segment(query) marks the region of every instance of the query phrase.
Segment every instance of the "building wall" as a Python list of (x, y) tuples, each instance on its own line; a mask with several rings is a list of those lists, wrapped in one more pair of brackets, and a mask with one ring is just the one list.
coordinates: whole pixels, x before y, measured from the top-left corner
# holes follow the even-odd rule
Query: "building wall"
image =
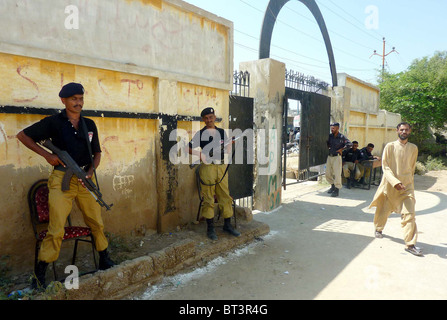
[[(44, 159), (22, 145), (15, 136), (19, 131), (39, 120), (64, 108), (58, 96), (61, 86), (72, 81), (82, 83), (86, 90), (84, 113), (97, 123), (102, 151), (101, 164), (97, 171), (102, 194), (107, 203), (114, 203), (111, 211), (103, 212), (105, 231), (124, 236), (150, 232), (163, 232), (194, 220), (197, 212), (198, 200), (194, 174), (187, 164), (172, 164), (168, 156), (171, 147), (181, 140), (185, 143), (203, 126), (199, 116), (202, 109), (209, 106), (214, 107), (223, 127), (228, 127), (228, 91), (232, 89), (233, 23), (178, 0), (129, 1), (125, 0), (80, 0), (51, 2), (43, 0), (23, 1), (4, 0), (1, 6), (7, 13), (0, 21), (0, 138), (0, 195), (3, 205), (0, 214), (0, 256), (8, 255), (15, 272), (31, 269), (34, 255), (34, 240), (26, 198), (29, 187), (40, 178), (48, 178), (52, 168)], [(79, 9), (79, 29), (66, 29), (63, 22), (70, 16), (63, 11), (70, 3)], [(174, 129), (182, 129), (187, 135), (169, 141), (168, 135)], [(75, 208), (74, 222), (82, 223), (81, 213)]]
[[(281, 156), (283, 121), (283, 103), (285, 92), (285, 64), (269, 58), (250, 62), (244, 62), (240, 64), (240, 70), (248, 71), (250, 75), (250, 95), (254, 100), (254, 128), (257, 133), (261, 132), (265, 133), (265, 146), (260, 146), (256, 140), (254, 178), (254, 208), (263, 211), (270, 211), (281, 206), (282, 186)], [(267, 157), (268, 161), (260, 160)], [(256, 139), (261, 139), (257, 134)]]
[(339, 87), (334, 88), (330, 93), (332, 100), (332, 120), (340, 122), (341, 126), (340, 131), (348, 137), (352, 141), (358, 141), (361, 148), (372, 142), (375, 146), (373, 153), (374, 155), (381, 156), (384, 148), (387, 143), (397, 139), (396, 130), (396, 126), (401, 120), (400, 114), (392, 113), (379, 109), (380, 89), (359, 79), (355, 78), (344, 73), (338, 74)]

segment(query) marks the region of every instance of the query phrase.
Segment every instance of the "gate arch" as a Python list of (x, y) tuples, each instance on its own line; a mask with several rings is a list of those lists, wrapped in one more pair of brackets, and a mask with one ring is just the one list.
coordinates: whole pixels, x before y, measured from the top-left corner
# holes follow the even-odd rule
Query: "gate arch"
[[(270, 0), (267, 8), (265, 14), (262, 27), (259, 51), (259, 59), (270, 58), (270, 49), (273, 30), (276, 19), (280, 11), (285, 4), (291, 0)], [(323, 37), (329, 59), (329, 63), (332, 79), (332, 85), (337, 87), (338, 83), (335, 62), (331, 42), (329, 36), (322, 14), (314, 0), (297, 0), (304, 4), (311, 11), (318, 24)]]

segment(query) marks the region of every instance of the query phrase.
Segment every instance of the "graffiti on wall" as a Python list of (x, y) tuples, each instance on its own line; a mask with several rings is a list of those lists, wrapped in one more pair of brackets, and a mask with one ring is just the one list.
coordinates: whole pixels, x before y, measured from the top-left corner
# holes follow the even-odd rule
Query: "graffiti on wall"
[(2, 63), (0, 67), (0, 85), (3, 93), (0, 98), (0, 105), (6, 105), (27, 106), (49, 108), (58, 108), (62, 107), (58, 94), (61, 87), (68, 82), (81, 82), (85, 88), (85, 110), (110, 110), (132, 112), (146, 112), (154, 109), (154, 95), (156, 79), (150, 77), (72, 65), (38, 59), (0, 53), (0, 59)]
[(272, 172), (272, 174), (268, 176), (268, 192), (267, 190), (268, 198), (268, 205), (269, 211), (277, 207), (281, 204), (281, 176), (276, 167), (277, 165), (277, 144), (278, 146), (277, 137), (277, 132), (276, 127), (274, 124), (272, 130), (270, 130), (269, 141), (269, 151), (268, 172)]

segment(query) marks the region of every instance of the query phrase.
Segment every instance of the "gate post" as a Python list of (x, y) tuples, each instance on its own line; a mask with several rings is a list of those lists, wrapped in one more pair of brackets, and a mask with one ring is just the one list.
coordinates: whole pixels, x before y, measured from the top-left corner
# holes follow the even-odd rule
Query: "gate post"
[[(285, 93), (285, 64), (269, 58), (255, 61), (241, 63), (238, 69), (250, 72), (250, 97), (254, 98), (254, 114), (253, 118), (255, 134), (254, 157), (255, 161), (254, 168), (254, 209), (262, 211), (270, 211), (280, 206), (281, 202), (282, 175), (281, 168), (281, 154), (283, 122), (283, 101)], [(264, 140), (266, 143), (259, 143)]]

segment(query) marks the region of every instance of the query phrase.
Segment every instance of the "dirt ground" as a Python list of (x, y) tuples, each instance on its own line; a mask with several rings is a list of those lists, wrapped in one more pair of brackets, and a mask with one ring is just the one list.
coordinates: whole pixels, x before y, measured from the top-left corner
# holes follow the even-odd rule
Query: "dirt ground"
[[(185, 273), (175, 278), (168, 279), (167, 283), (161, 284), (135, 298), (140, 299), (182, 299), (187, 296), (193, 299), (198, 299), (216, 296), (215, 290), (219, 289), (222, 294), (216, 298), (228, 299), (229, 297), (245, 299), (258, 298), (272, 299), (281, 296), (280, 292), (275, 293), (277, 289), (267, 286), (262, 289), (269, 292), (264, 294), (246, 294), (252, 290), (262, 290), (252, 285), (250, 281), (257, 282), (256, 277), (263, 277), (269, 281), (272, 276), (281, 278), (280, 283), (284, 284), (286, 280), (286, 275), (293, 272), (294, 261), (287, 255), (295, 249), (281, 249), (285, 245), (269, 244), (267, 240), (270, 236), (281, 237), (286, 237), (287, 245), (293, 245), (293, 238), (287, 239), (287, 229), (292, 218), (293, 223), (307, 224), (303, 219), (301, 223), (296, 215), (290, 216), (288, 211), (286, 214), (276, 215), (273, 221), (270, 213), (258, 218), (263, 222), (272, 225), (272, 231), (265, 238), (235, 252), (229, 253), (207, 266), (202, 266), (192, 270), (189, 276)], [(111, 236), (110, 241), (110, 249), (112, 258), (118, 263), (127, 260), (136, 258), (161, 249), (177, 241), (184, 239), (197, 239), (197, 241), (206, 241), (204, 223), (196, 224), (191, 224), (178, 229), (174, 232), (161, 234), (151, 234), (135, 237), (129, 240)], [(431, 171), (422, 176), (416, 174), (415, 179), (416, 191), (447, 193), (447, 170), (442, 171)], [(295, 208), (287, 207), (302, 199), (305, 195), (328, 187), (324, 182), (322, 183), (311, 183), (289, 188), (283, 192), (283, 207), (294, 212)], [(212, 273), (210, 281), (220, 284), (217, 289), (210, 291), (210, 289), (200, 290), (201, 294), (193, 297), (185, 286), (182, 290), (182, 284), (188, 282), (193, 291), (196, 293), (201, 280), (184, 281), (185, 277), (195, 279), (208, 273)], [(241, 275), (230, 281), (228, 277), (235, 278), (227, 273), (212, 271), (216, 264), (224, 265), (240, 258), (242, 255), (248, 264), (238, 264), (237, 269), (232, 269), (228, 272), (236, 272)], [(10, 291), (26, 288), (29, 284), (29, 273), (24, 275), (14, 276), (10, 285), (3, 288)], [(91, 253), (87, 250), (80, 255), (78, 262), (81, 266), (80, 269), (91, 269)], [(266, 257), (256, 263), (254, 258), (257, 253), (262, 251), (260, 247), (264, 248), (268, 247), (266, 254), (272, 254), (277, 257)], [(360, 198), (367, 194), (371, 199), (377, 187), (372, 187), (370, 191), (360, 190), (356, 191)], [(319, 209), (334, 201), (330, 198), (321, 198), (321, 204), (317, 203)], [(344, 188), (341, 192), (340, 201), (347, 195), (348, 191)], [(241, 296), (235, 295), (231, 292), (236, 286)], [(269, 264), (264, 273), (260, 272), (264, 263)], [(240, 291), (241, 284), (247, 286), (243, 294)], [(298, 296), (294, 298), (307, 298), (308, 296)], [(223, 284), (230, 282), (228, 288)], [(286, 269), (288, 264), (292, 270)], [(51, 279), (51, 275), (47, 274), (47, 278)], [(228, 291), (226, 296), (225, 287)], [(326, 193), (320, 190), (321, 194)]]
[(443, 192), (447, 192), (447, 170), (443, 170), (439, 171), (431, 171), (423, 175), (415, 175), (415, 186), (416, 190), (434, 191)]
[[(447, 299), (447, 277), (442, 276), (447, 252), (447, 242), (443, 235), (445, 229), (444, 218), (447, 213), (447, 171), (433, 171), (421, 176), (415, 176), (417, 206), (416, 213), (420, 235), (418, 244), (423, 248), (425, 256), (420, 258), (405, 252), (401, 232), (399, 215), (392, 215), (387, 225), (384, 239), (375, 239), (372, 224), (374, 210), (368, 207), (378, 186), (374, 186), (369, 190), (342, 188), (339, 198), (331, 198), (326, 193), (328, 185), (324, 183), (307, 183), (288, 187), (283, 193), (283, 202), (281, 207), (269, 213), (255, 213), (254, 219), (269, 224), (271, 232), (262, 239), (225, 255), (201, 267), (164, 279), (162, 283), (151, 286), (144, 292), (129, 298), (147, 300), (165, 300), (252, 299), (261, 300), (290, 299), (297, 300), (318, 299)], [(419, 277), (417, 283), (410, 282), (400, 270), (405, 270)], [(429, 265), (432, 272), (426, 272)]]

